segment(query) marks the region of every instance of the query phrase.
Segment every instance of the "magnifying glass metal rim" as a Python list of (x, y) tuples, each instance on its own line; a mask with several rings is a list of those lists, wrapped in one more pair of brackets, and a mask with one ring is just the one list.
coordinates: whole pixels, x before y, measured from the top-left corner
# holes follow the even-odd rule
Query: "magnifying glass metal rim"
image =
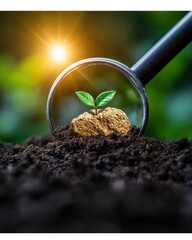
[(50, 129), (52, 134), (54, 135), (54, 132), (55, 128), (54, 128), (52, 120), (51, 115), (52, 104), (55, 93), (57, 89), (61, 83), (68, 75), (77, 70), (80, 69), (86, 68), (94, 65), (102, 65), (110, 67), (122, 73), (128, 80), (134, 88), (139, 94), (141, 98), (142, 106), (143, 110), (142, 117), (142, 125), (139, 132), (139, 136), (143, 134), (147, 125), (148, 120), (149, 110), (148, 98), (145, 89), (143, 85), (134, 72), (134, 71), (129, 68), (129, 67), (122, 63), (113, 59), (97, 57), (93, 58), (89, 58), (81, 60), (72, 64), (62, 71), (60, 75), (57, 77), (52, 86), (48, 95), (47, 103), (46, 108), (46, 115), (48, 123)]

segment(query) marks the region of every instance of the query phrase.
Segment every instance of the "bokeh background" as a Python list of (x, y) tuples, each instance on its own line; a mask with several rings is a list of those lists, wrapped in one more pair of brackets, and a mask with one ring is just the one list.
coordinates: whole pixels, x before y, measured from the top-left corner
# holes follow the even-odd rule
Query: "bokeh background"
[[(0, 12), (0, 30), (1, 34), (0, 41), (0, 141), (19, 143), (32, 136), (49, 134), (45, 113), (45, 109), (48, 92), (53, 82), (60, 72), (71, 63), (84, 58), (97, 56), (113, 58), (123, 62), (130, 67), (166, 33), (178, 21), (184, 16), (187, 12)], [(168, 139), (176, 139), (182, 137), (192, 138), (192, 45), (189, 45), (156, 76), (146, 87), (150, 103), (150, 120), (145, 135)], [(64, 104), (70, 104), (63, 107), (63, 111), (68, 114), (63, 114), (63, 123), (69, 122), (72, 117), (84, 111), (83, 107), (71, 94), (79, 88), (74, 87), (76, 83), (68, 81), (67, 91), (68, 97)], [(61, 44), (66, 48), (67, 54), (65, 59), (61, 62), (54, 61), (51, 50), (55, 44)], [(122, 97), (121, 101), (114, 102), (115, 106), (121, 107), (124, 103)], [(119, 89), (126, 89), (124, 82), (119, 81)], [(118, 83), (118, 76), (114, 75), (115, 82)], [(120, 91), (119, 98), (123, 96)], [(114, 74), (110, 73), (112, 78)]]

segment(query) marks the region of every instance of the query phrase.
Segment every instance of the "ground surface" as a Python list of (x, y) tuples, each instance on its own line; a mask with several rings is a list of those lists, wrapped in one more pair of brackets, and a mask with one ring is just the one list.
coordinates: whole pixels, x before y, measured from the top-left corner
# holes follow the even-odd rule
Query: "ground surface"
[(84, 138), (74, 136), (68, 127), (59, 127), (57, 131), (57, 141), (50, 137), (31, 138), (22, 146), (14, 146), (10, 144), (0, 144), (0, 232), (192, 232), (192, 143), (186, 139), (174, 142), (168, 142), (150, 138), (138, 137), (136, 129), (132, 129), (128, 137), (117, 137), (116, 135), (91, 137)]

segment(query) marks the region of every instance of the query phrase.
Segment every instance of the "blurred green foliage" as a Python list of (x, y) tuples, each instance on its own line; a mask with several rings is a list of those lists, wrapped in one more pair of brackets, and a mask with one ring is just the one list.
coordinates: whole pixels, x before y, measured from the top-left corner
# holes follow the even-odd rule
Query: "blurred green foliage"
[[(178, 21), (184, 16), (187, 12), (0, 12), (0, 29), (1, 33), (0, 44), (0, 140), (17, 143), (22, 143), (26, 138), (38, 135), (49, 134), (45, 113), (46, 99), (50, 88), (54, 80), (63, 69), (71, 63), (84, 58), (97, 56), (113, 58), (123, 62), (131, 67), (148, 50)], [(150, 114), (149, 123), (145, 135), (169, 139), (175, 139), (181, 137), (187, 137), (192, 138), (192, 73), (191, 69), (192, 57), (192, 48), (190, 44), (164, 68), (146, 87), (150, 103)], [(62, 122), (69, 122), (72, 116), (79, 115), (84, 109), (72, 96), (74, 91), (87, 89), (78, 89), (74, 82), (69, 83), (65, 105), (67, 109), (67, 114), (60, 113), (60, 117), (66, 118)], [(123, 108), (127, 101), (123, 96), (129, 95), (129, 99), (138, 100), (134, 92), (123, 82), (114, 77), (116, 86), (113, 81), (109, 86), (119, 88), (119, 100), (115, 105)], [(66, 44), (69, 56), (67, 60), (61, 64), (51, 61), (50, 50), (51, 46), (57, 42)], [(96, 93), (107, 90), (107, 84), (100, 83), (101, 89), (97, 89)], [(94, 78), (97, 84), (97, 74)]]

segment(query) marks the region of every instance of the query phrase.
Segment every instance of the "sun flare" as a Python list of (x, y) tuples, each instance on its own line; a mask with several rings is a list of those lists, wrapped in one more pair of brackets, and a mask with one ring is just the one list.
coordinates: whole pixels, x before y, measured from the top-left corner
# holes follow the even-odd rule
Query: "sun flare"
[(51, 52), (52, 57), (54, 61), (61, 62), (65, 60), (67, 56), (67, 52), (65, 48), (61, 45), (56, 45), (52, 47)]

